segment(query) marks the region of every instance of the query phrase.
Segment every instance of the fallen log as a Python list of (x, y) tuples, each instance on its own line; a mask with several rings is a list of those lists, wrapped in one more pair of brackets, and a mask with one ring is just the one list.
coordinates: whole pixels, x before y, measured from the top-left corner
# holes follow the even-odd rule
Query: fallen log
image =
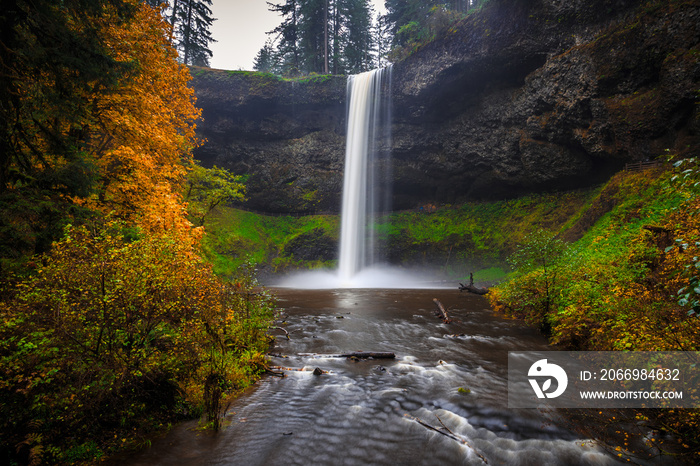
[(454, 440), (459, 442), (463, 444), (472, 450), (483, 462), (483, 463), (488, 464), (488, 462), (484, 455), (483, 455), (470, 444), (466, 438), (453, 432), (448, 428), (445, 425), (437, 415), (435, 416), (443, 427), (443, 429), (438, 428), (431, 425), (424, 421), (419, 418), (406, 414), (404, 416), (416, 422), (422, 426)]
[(384, 359), (393, 359), (396, 357), (394, 352), (352, 352), (351, 353), (333, 354), (302, 353), (299, 353), (300, 356), (306, 356), (318, 358), (357, 358), (361, 359), (365, 358)]
[(442, 318), (444, 323), (450, 323), (451, 319), (448, 317), (447, 312), (442, 304), (437, 298), (433, 298), (433, 302), (434, 302), (437, 308), (436, 315), (437, 315)]
[(459, 288), (460, 292), (463, 291), (467, 291), (476, 294), (480, 295), (484, 295), (489, 292), (489, 288), (478, 287), (474, 286), (473, 273), (470, 273), (470, 281), (469, 285), (465, 285), (461, 283)]
[(490, 291), (486, 288), (478, 287), (476, 287), (472, 285), (465, 285), (460, 283), (459, 291), (466, 291), (479, 295), (484, 295), (488, 293)]

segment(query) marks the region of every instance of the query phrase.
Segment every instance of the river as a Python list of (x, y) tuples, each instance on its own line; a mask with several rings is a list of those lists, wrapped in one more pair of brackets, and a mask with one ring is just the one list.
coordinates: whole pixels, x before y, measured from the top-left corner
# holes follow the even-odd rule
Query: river
[[(282, 370), (286, 377), (267, 376), (229, 406), (220, 433), (196, 431), (196, 422), (180, 424), (147, 449), (119, 462), (131, 465), (469, 465), (487, 464), (524, 465), (560, 465), (619, 464), (599, 447), (552, 422), (548, 414), (535, 410), (507, 409), (507, 354), (515, 350), (543, 350), (548, 347), (542, 335), (518, 322), (494, 316), (484, 298), (450, 289), (420, 290), (388, 290), (366, 289), (315, 290), (276, 289), (282, 314), (278, 324), (289, 332), (290, 339), (278, 330), (271, 365), (300, 370)], [(348, 359), (316, 356), (357, 351), (394, 352), (397, 359)], [(435, 316), (433, 298), (440, 299), (454, 321), (447, 324)], [(439, 429), (443, 425), (462, 442), (423, 426), (418, 420)], [(315, 367), (325, 372), (314, 376)]]

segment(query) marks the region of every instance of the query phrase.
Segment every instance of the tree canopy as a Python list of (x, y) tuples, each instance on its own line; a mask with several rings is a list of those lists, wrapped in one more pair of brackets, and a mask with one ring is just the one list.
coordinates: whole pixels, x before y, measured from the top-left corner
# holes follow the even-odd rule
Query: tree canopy
[(268, 3), (270, 11), (277, 12), (283, 17), (281, 24), (269, 33), (273, 40), (265, 45), (256, 58), (255, 69), (259, 71), (268, 71), (288, 75), (296, 75), (314, 73), (334, 74), (357, 73), (376, 67), (375, 35), (373, 35), (372, 10), (368, 0), (285, 0), (284, 3)]
[(210, 27), (215, 19), (212, 17), (211, 0), (175, 0), (172, 14), (174, 19), (173, 24), (178, 41), (176, 46), (179, 51), (182, 62), (187, 65), (208, 66), (212, 55), (209, 44), (214, 41), (210, 31)]
[(439, 32), (471, 10), (480, 6), (488, 0), (458, 0), (448, 1), (426, 0), (386, 0), (387, 15), (375, 15), (369, 0), (285, 0), (280, 3), (267, 2), (270, 10), (279, 13), (282, 18), (281, 24), (268, 33), (273, 37), (259, 51), (253, 66), (257, 70), (292, 76), (314, 73), (353, 74), (384, 66), (390, 61), (401, 59), (417, 46), (430, 40)]

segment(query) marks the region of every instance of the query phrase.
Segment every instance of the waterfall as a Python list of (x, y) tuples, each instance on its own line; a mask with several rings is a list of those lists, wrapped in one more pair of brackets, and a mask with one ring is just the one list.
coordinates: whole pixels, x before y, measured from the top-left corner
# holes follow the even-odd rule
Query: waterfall
[(390, 159), (382, 156), (388, 153), (390, 145), (390, 100), (391, 66), (347, 77), (347, 97), (348, 101), (346, 147), (341, 223), (340, 248), (338, 274), (341, 281), (348, 282), (358, 273), (376, 261), (375, 237), (371, 223), (376, 213), (389, 211), (390, 185)]
[(306, 289), (352, 288), (422, 288), (435, 286), (416, 273), (389, 266), (382, 254), (383, 248), (375, 234), (375, 216), (391, 211), (392, 181), (390, 149), (391, 145), (391, 66), (385, 68), (347, 77), (347, 122), (346, 149), (341, 216), (339, 259), (337, 270), (314, 270), (297, 273), (284, 279), (276, 286)]

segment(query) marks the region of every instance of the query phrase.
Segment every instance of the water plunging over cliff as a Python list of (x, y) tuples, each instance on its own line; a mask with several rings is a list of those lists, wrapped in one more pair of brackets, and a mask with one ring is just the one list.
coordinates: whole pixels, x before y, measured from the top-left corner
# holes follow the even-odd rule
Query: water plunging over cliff
[(350, 76), (347, 83), (347, 130), (338, 271), (319, 270), (304, 272), (286, 278), (276, 286), (312, 289), (337, 288), (414, 288), (435, 287), (435, 283), (429, 283), (414, 274), (388, 267), (382, 254), (383, 248), (376, 237), (373, 226), (375, 215), (391, 211), (392, 181), (390, 152), (391, 142), (391, 66), (384, 68)]
[(387, 67), (348, 77), (347, 90), (348, 102), (346, 148), (341, 224), (340, 249), (338, 273), (341, 282), (346, 283), (365, 268), (376, 261), (375, 239), (371, 223), (375, 213), (389, 210), (390, 187), (388, 186), (390, 178), (388, 157), (382, 158), (380, 152), (382, 146), (386, 151), (390, 144), (390, 100), (391, 67)]

